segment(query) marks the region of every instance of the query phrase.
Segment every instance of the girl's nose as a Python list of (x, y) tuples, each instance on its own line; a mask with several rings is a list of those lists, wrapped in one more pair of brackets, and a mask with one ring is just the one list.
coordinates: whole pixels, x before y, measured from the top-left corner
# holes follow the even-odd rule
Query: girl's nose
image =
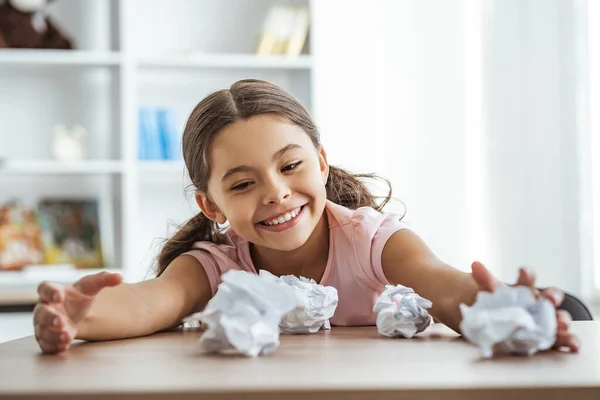
[(282, 180), (276, 180), (278, 181), (269, 182), (266, 190), (263, 203), (266, 205), (275, 204), (280, 204), (284, 200), (290, 197), (291, 192), (287, 184)]

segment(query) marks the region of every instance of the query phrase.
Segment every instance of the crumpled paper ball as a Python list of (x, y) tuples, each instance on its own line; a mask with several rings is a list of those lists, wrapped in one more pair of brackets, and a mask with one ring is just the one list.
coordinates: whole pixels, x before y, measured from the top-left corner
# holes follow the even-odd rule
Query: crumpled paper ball
[(433, 321), (427, 310), (433, 306), (431, 302), (415, 293), (413, 289), (400, 285), (395, 286), (386, 284), (386, 288), (377, 299), (373, 309), (378, 315), (376, 321), (378, 332), (384, 336), (412, 338), (415, 334), (425, 330)]
[(555, 342), (557, 329), (556, 310), (552, 303), (547, 299), (541, 297), (536, 299), (530, 288), (523, 286), (503, 286), (492, 292), (479, 292), (475, 302), (471, 307), (461, 303), (462, 322), (459, 327), (464, 337), (470, 342), (479, 348), (483, 357), (488, 358), (492, 357), (495, 350), (510, 354), (523, 355), (532, 355), (539, 351), (547, 350), (552, 347)]
[(209, 302), (203, 311), (189, 316), (184, 320), (189, 321), (199, 320), (209, 326), (200, 338), (199, 343), (201, 350), (206, 353), (214, 353), (234, 351), (251, 357), (272, 353), (279, 345), (279, 324), (283, 316), (291, 310), (301, 305), (300, 300), (293, 288), (273, 281), (248, 272), (231, 270), (221, 276), (222, 281), (215, 295)]
[(314, 333), (322, 329), (330, 329), (330, 324), (329, 319), (334, 315), (338, 302), (338, 292), (334, 287), (317, 284), (314, 280), (303, 277), (297, 277), (293, 275), (287, 275), (278, 277), (264, 270), (260, 270), (259, 276), (292, 288), (298, 297), (300, 305), (288, 312), (283, 316), (279, 325), (282, 333), (293, 334)]

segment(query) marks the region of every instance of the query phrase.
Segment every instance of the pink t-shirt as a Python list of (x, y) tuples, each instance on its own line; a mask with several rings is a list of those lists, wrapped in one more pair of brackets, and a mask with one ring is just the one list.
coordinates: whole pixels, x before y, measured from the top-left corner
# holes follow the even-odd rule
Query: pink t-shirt
[[(330, 235), (330, 241), (328, 261), (320, 285), (335, 287), (338, 291), (339, 301), (334, 315), (330, 320), (331, 324), (339, 326), (375, 325), (376, 313), (372, 310), (376, 297), (385, 289), (385, 285), (389, 283), (384, 275), (381, 261), (383, 248), (390, 236), (397, 231), (407, 227), (406, 223), (400, 221), (396, 214), (383, 214), (369, 207), (362, 207), (355, 211), (328, 201), (326, 205)], [(216, 244), (209, 242), (195, 242), (193, 250), (184, 253), (194, 256), (203, 266), (207, 274), (213, 295), (217, 292), (221, 274), (231, 269), (257, 273), (251, 258), (248, 242), (229, 229), (226, 244)]]

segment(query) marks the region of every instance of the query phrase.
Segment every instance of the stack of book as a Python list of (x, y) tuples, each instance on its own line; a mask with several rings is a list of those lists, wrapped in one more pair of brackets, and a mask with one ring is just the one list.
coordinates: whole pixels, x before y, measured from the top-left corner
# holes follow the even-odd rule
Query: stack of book
[(257, 54), (262, 55), (286, 55), (295, 56), (303, 53), (307, 40), (309, 30), (310, 18), (308, 6), (274, 5), (269, 11), (264, 23), (262, 31), (258, 41)]

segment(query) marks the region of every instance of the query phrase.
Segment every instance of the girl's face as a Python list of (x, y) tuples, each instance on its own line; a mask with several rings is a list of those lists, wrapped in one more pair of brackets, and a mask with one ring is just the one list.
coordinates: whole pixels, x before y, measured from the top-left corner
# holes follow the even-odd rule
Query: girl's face
[(198, 195), (197, 200), (204, 213), (210, 218), (220, 223), (228, 220), (231, 227), (237, 234), (256, 245), (282, 251), (296, 250), (307, 241), (323, 214), (326, 201), (325, 185), (328, 173), (328, 166), (324, 149), (317, 150), (308, 136), (302, 129), (283, 118), (271, 115), (259, 115), (244, 121), (239, 121), (225, 127), (215, 138), (211, 145), (209, 161), (211, 169), (208, 185), (208, 196)]

